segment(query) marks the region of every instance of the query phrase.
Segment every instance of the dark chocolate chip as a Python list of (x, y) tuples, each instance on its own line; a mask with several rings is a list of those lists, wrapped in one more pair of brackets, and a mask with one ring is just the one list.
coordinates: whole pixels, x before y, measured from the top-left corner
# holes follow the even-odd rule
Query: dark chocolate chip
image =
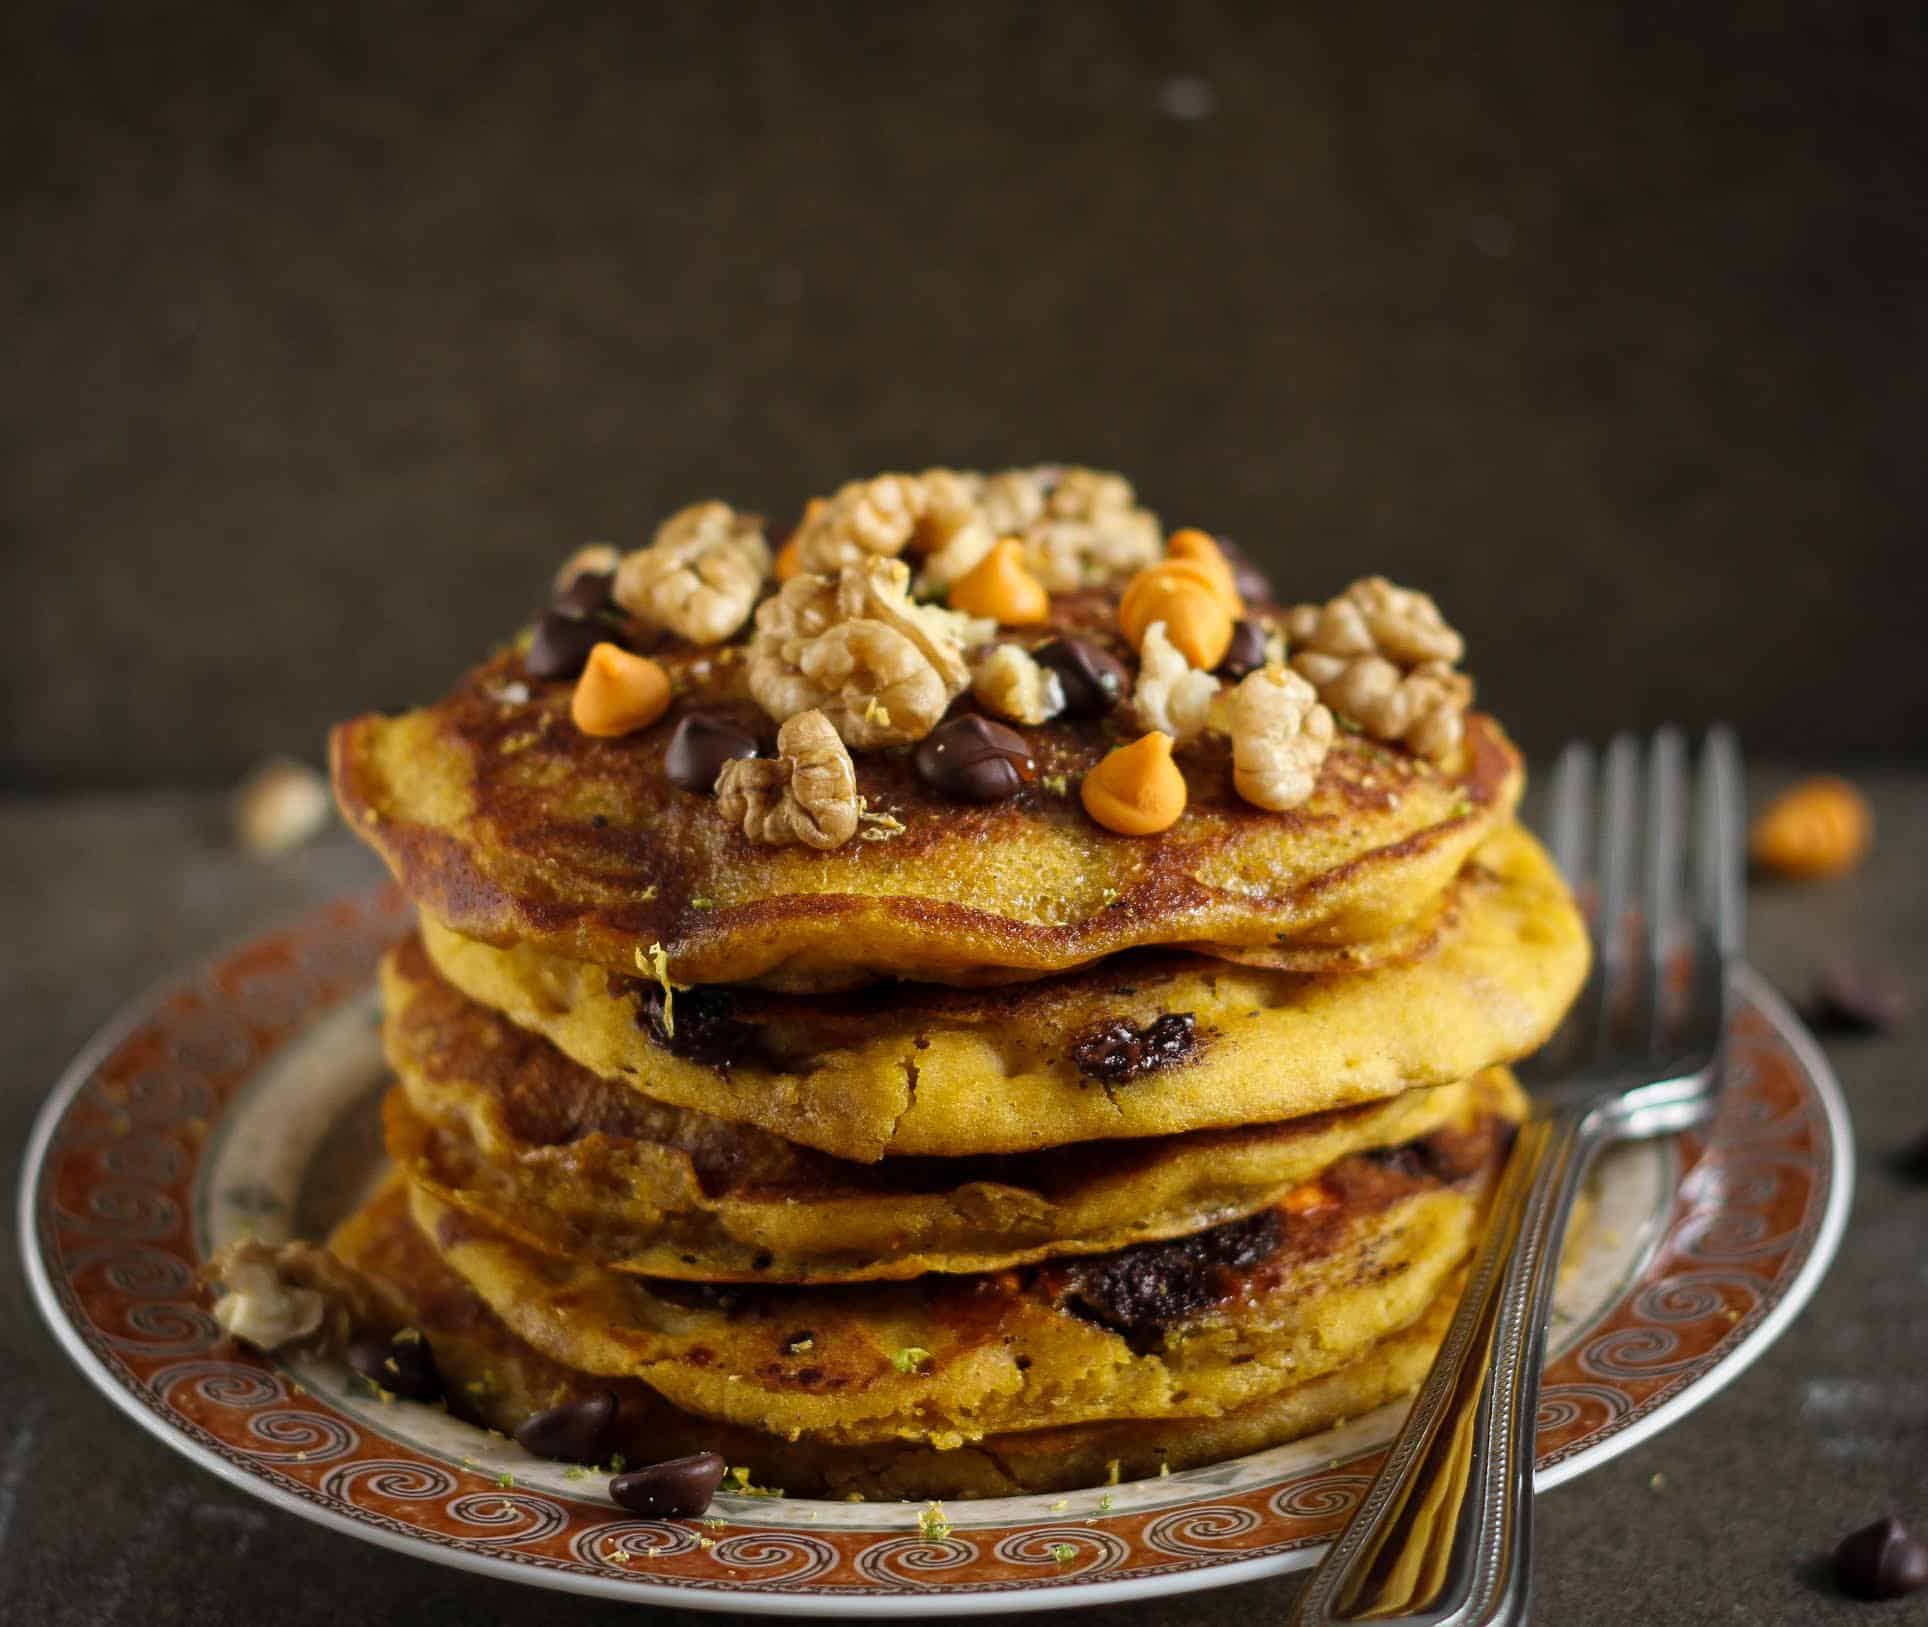
[(614, 572), (581, 571), (574, 576), (552, 598), (551, 609), (562, 615), (581, 620), (592, 618), (613, 608), (612, 593)]
[(444, 1384), (428, 1342), (417, 1330), (405, 1329), (391, 1337), (365, 1332), (351, 1340), (346, 1354), (352, 1370), (401, 1399), (428, 1402), (443, 1398)]
[(1166, 1329), (1237, 1290), (1237, 1277), (1278, 1253), (1286, 1234), (1279, 1209), (1271, 1208), (1173, 1242), (1138, 1245), (1063, 1268), (1061, 1305), (1073, 1314), (1116, 1331), (1141, 1355), (1159, 1349)]
[(1214, 537), (1220, 552), (1232, 569), (1235, 587), (1240, 597), (1249, 604), (1274, 602), (1273, 589), (1268, 579), (1243, 549), (1233, 541), (1221, 535)]
[(724, 1457), (714, 1453), (700, 1453), (617, 1475), (609, 1482), (609, 1496), (620, 1506), (642, 1516), (656, 1518), (696, 1517), (706, 1513), (727, 1469)]
[(761, 746), (753, 734), (724, 718), (704, 712), (692, 712), (679, 718), (666, 749), (665, 772), (670, 781), (688, 791), (710, 794), (723, 765), (729, 761), (760, 756)]
[(1928, 1133), (1924, 1133), (1902, 1150), (1895, 1160), (1895, 1167), (1900, 1176), (1913, 1181), (1928, 1182)]
[(1074, 1043), (1071, 1054), (1081, 1074), (1108, 1084), (1129, 1083), (1152, 1071), (1187, 1061), (1196, 1050), (1195, 1018), (1191, 1013), (1166, 1013), (1142, 1028), (1124, 1019), (1098, 1027)]
[[(678, 991), (669, 1009), (674, 1031), (665, 1019), (665, 993), (659, 985), (640, 979), (622, 978), (620, 991), (632, 995), (637, 1002), (636, 1022), (655, 1043), (672, 1054), (723, 1071), (760, 1052), (760, 1038), (755, 1028), (737, 1019), (735, 1000), (728, 990), (717, 986), (700, 986)], [(612, 992), (618, 992), (616, 977), (611, 977)]]
[(1896, 1516), (1891, 1515), (1845, 1537), (1834, 1551), (1834, 1576), (1840, 1588), (1849, 1595), (1863, 1600), (1882, 1600), (1900, 1597), (1928, 1586), (1928, 1547), (1911, 1535)]
[(1913, 1013), (1914, 995), (1906, 977), (1890, 967), (1839, 959), (1829, 962), (1816, 982), (1809, 1013), (1815, 1026), (1840, 1032), (1886, 1033), (1904, 1024)]
[(600, 642), (623, 643), (620, 630), (602, 619), (579, 619), (551, 610), (540, 616), (524, 659), (525, 669), (531, 677), (543, 680), (573, 679), (581, 673), (594, 646)]
[(614, 1444), (613, 1438), (619, 1403), (613, 1391), (602, 1390), (567, 1401), (528, 1418), (514, 1431), (514, 1439), (533, 1455), (552, 1460), (593, 1466), (607, 1461)]
[(1215, 670), (1219, 674), (1235, 681), (1266, 664), (1267, 631), (1257, 621), (1242, 619), (1236, 623), (1224, 658)]
[(961, 800), (980, 803), (998, 802), (1013, 795), (1037, 773), (1035, 759), (1023, 737), (1006, 727), (976, 714), (965, 714), (940, 725), (915, 747), (914, 762), (919, 775), (936, 790)]
[(1084, 639), (1068, 638), (1051, 641), (1033, 652), (1033, 659), (1059, 676), (1065, 697), (1064, 715), (1072, 717), (1102, 716), (1111, 710), (1129, 689), (1129, 677), (1123, 665), (1105, 649)]

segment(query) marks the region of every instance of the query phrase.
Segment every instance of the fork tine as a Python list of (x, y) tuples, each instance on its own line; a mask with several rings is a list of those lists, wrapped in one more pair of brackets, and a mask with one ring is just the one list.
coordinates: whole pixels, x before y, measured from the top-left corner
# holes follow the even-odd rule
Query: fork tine
[(1601, 971), (1595, 1017), (1595, 1052), (1604, 1056), (1611, 1051), (1614, 1023), (1625, 992), (1627, 957), (1623, 925), (1631, 896), (1638, 795), (1638, 748), (1632, 735), (1622, 733), (1612, 739), (1606, 756), (1603, 813), (1597, 851), (1599, 896), (1594, 925), (1596, 955)]
[(1641, 912), (1642, 953), (1640, 957), (1638, 1002), (1629, 1033), (1644, 1040), (1649, 1050), (1658, 1052), (1664, 1043), (1667, 1020), (1667, 965), (1681, 882), (1684, 838), (1683, 823), (1684, 742), (1679, 730), (1667, 726), (1653, 734), (1648, 754), (1644, 897)]
[(1743, 800), (1742, 766), (1736, 735), (1724, 725), (1710, 730), (1700, 755), (1697, 797), (1696, 899), (1698, 925), (1712, 936), (1722, 956), (1732, 960), (1741, 954), (1744, 940), (1744, 897), (1741, 835)]
[(1572, 740), (1563, 749), (1555, 769), (1549, 825), (1549, 835), (1554, 859), (1571, 887), (1580, 887), (1586, 873), (1594, 786), (1594, 752), (1584, 741)]

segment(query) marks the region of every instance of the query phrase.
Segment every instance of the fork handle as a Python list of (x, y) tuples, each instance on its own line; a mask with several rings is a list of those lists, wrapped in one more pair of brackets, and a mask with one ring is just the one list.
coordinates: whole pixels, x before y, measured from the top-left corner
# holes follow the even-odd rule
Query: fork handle
[(1549, 1312), (1567, 1223), (1582, 1179), (1606, 1132), (1599, 1117), (1578, 1106), (1525, 1122), (1516, 1138), (1451, 1328), (1375, 1481), (1303, 1591), (1292, 1618), (1295, 1627), (1366, 1621), (1469, 1627), (1524, 1622), (1528, 1597), (1536, 1415)]

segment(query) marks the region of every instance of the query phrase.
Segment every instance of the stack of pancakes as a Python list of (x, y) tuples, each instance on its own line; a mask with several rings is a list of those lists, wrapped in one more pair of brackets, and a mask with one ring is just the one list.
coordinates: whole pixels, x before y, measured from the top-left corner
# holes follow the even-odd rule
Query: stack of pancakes
[[(543, 1411), (611, 1391), (620, 1409), (607, 1443), (634, 1464), (706, 1449), (793, 1493), (937, 1498), (1065, 1488), (1220, 1459), (1309, 1433), (1409, 1390), (1431, 1360), (1522, 1100), (1505, 1068), (1556, 1026), (1585, 973), (1585, 934), (1559, 877), (1515, 816), (1519, 757), (1492, 719), (1469, 712), (1460, 747), (1442, 762), (1341, 729), (1307, 802), (1282, 814), (1240, 800), (1222, 741), (1202, 737), (1180, 753), (1190, 802), (1159, 835), (1114, 835), (1079, 806), (1079, 780), (1132, 730), (1128, 715), (1054, 719), (1023, 731), (1036, 776), (1006, 801), (962, 802), (927, 783), (904, 748), (854, 753), (870, 834), (831, 850), (755, 843), (664, 768), (677, 720), (695, 711), (766, 738), (775, 727), (747, 691), (741, 653), (628, 629), (674, 683), (668, 715), (620, 738), (593, 738), (571, 725), (571, 684), (532, 676), (525, 641), (487, 660), (433, 707), (349, 721), (333, 740), (339, 801), (420, 908), (420, 929), (383, 966), (391, 1180), (332, 1243), (432, 1345), (457, 1410), (507, 1432)], [(1120, 586), (1053, 594), (1049, 622), (1026, 635), (1109, 639)]]

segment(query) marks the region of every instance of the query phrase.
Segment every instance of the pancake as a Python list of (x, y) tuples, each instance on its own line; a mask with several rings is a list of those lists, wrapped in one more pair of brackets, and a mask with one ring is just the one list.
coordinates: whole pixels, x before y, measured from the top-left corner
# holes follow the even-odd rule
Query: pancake
[[(1427, 929), (1428, 911), (1477, 845), (1512, 813), (1521, 789), (1520, 757), (1492, 718), (1469, 714), (1463, 747), (1446, 769), (1361, 736), (1340, 734), (1310, 801), (1286, 813), (1260, 811), (1235, 793), (1226, 742), (1213, 736), (1180, 750), (1190, 801), (1180, 822), (1158, 837), (1121, 837), (1094, 824), (1077, 801), (1081, 777), (1129, 732), (1124, 718), (1061, 719), (1023, 731), (1040, 776), (1006, 802), (960, 803), (922, 782), (905, 747), (856, 752), (856, 783), (870, 810), (902, 822), (832, 851), (755, 844), (721, 818), (712, 797), (680, 789), (664, 773), (664, 750), (679, 717), (696, 708), (730, 719), (768, 741), (774, 728), (747, 692), (741, 649), (702, 650), (678, 643), (656, 649), (678, 697), (660, 722), (620, 739), (591, 739), (569, 722), (570, 684), (533, 681), (513, 649), (476, 668), (440, 703), (396, 716), (366, 715), (337, 727), (331, 746), (336, 795), (351, 826), (380, 852), (410, 897), (461, 934), (631, 971), (638, 949), (660, 943), (679, 983), (752, 983), (792, 992), (820, 992), (888, 976), (962, 985), (1043, 977), (1145, 945), (1222, 948), (1306, 972), (1360, 966), (1409, 952)], [(1112, 598), (1088, 592), (1054, 599), (1054, 629), (1114, 643)]]
[(1423, 1137), (1464, 1109), (1468, 1084), (1405, 1093), (1379, 1104), (1267, 1125), (1143, 1141), (1106, 1142), (1010, 1157), (894, 1159), (871, 1165), (840, 1161), (759, 1130), (660, 1102), (589, 1073), (545, 1042), (465, 998), (436, 975), (418, 941), (410, 940), (390, 955), (382, 971), (387, 1056), (400, 1081), (385, 1103), (388, 1150), (400, 1170), (448, 1204), (538, 1251), (638, 1274), (694, 1281), (827, 1283), (994, 1271), (1061, 1255), (1099, 1253), (1203, 1230), (1265, 1207), (1346, 1154)]
[(419, 1328), (431, 1345), (457, 1415), (509, 1435), (536, 1412), (605, 1390), (620, 1403), (611, 1447), (633, 1465), (711, 1450), (748, 1470), (754, 1484), (809, 1496), (930, 1499), (1065, 1491), (1222, 1461), (1318, 1432), (1412, 1390), (1423, 1376), (1451, 1318), (1458, 1282), (1452, 1281), (1413, 1324), (1376, 1342), (1348, 1364), (1219, 1417), (1090, 1424), (1001, 1434), (947, 1451), (905, 1441), (857, 1447), (784, 1437), (687, 1413), (635, 1379), (602, 1379), (562, 1366), (517, 1337), (444, 1262), (410, 1218), (405, 1187), (394, 1181), (339, 1229), (329, 1246), (385, 1293), (394, 1323)]
[[(662, 1036), (656, 987), (524, 947), (502, 950), (464, 938), (425, 917), (423, 939), (439, 973), (469, 997), (548, 1039), (582, 1066), (669, 1103), (760, 1128), (847, 1160), (1010, 1153), (1081, 1142), (1151, 1137), (1288, 1119), (1463, 1079), (1532, 1051), (1551, 1033), (1583, 980), (1588, 954), (1584, 925), (1544, 850), (1516, 825), (1490, 836), (1465, 874), (1456, 915), (1431, 952), (1410, 962), (1352, 975), (1310, 979), (1188, 955), (1119, 956), (1072, 976), (987, 992), (901, 985), (834, 998), (700, 990), (674, 996), (677, 1036)], [(1123, 1021), (1145, 1035), (1162, 1019), (1190, 1016), (1190, 1044), (1173, 1046), (1161, 1065), (1121, 1081), (1079, 1065), (1077, 1046)]]
[(544, 1255), (485, 1227), (417, 1186), (410, 1211), (441, 1257), (515, 1334), (561, 1365), (595, 1376), (638, 1379), (684, 1410), (777, 1434), (858, 1446), (903, 1439), (943, 1447), (1011, 1431), (1123, 1420), (1223, 1416), (1339, 1368), (1423, 1316), (1468, 1253), (1521, 1101), (1505, 1080), (1487, 1080), (1455, 1121), (1417, 1143), (1343, 1158), (1273, 1207), (1190, 1238), (991, 1275), (815, 1288), (718, 1287), (654, 1282)]

